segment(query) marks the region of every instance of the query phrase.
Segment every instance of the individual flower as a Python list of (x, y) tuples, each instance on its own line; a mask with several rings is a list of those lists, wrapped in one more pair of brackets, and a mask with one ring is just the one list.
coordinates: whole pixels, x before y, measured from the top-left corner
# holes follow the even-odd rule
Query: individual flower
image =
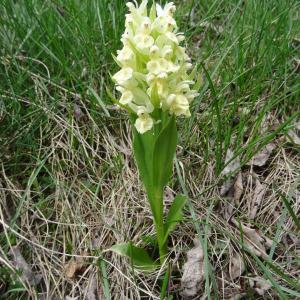
[(142, 134), (149, 130), (153, 127), (153, 120), (148, 114), (144, 113), (145, 114), (140, 114), (138, 118), (137, 118), (135, 122), (135, 126), (138, 132)]
[(154, 110), (160, 109), (176, 116), (181, 116), (190, 117), (190, 111), (189, 106), (198, 93), (190, 87), (194, 85), (194, 81), (190, 79), (189, 71), (192, 67), (189, 56), (187, 55), (185, 47), (181, 44), (184, 39), (183, 34), (178, 32), (177, 24), (173, 16), (176, 9), (175, 5), (171, 2), (162, 7), (159, 4), (153, 5), (149, 13), (147, 10), (147, 0), (143, 0), (139, 6), (130, 2), (126, 4), (130, 12), (126, 15), (125, 30), (121, 40), (123, 44), (123, 48), (117, 52), (116, 60), (122, 69), (112, 77), (116, 84), (117, 89), (121, 94), (119, 102), (122, 107), (127, 108), (132, 113), (136, 115), (135, 126), (138, 132), (142, 134), (152, 129), (155, 123), (160, 121), (154, 117)]
[(129, 46), (124, 46), (122, 50), (120, 50), (117, 52), (118, 54), (116, 58), (121, 64), (122, 66), (127, 67), (135, 68), (135, 55), (134, 53)]
[(133, 75), (133, 69), (129, 67), (125, 67), (123, 68), (113, 76), (113, 78), (116, 82), (118, 85), (129, 88), (133, 88), (133, 87), (137, 86), (138, 83), (137, 82)]

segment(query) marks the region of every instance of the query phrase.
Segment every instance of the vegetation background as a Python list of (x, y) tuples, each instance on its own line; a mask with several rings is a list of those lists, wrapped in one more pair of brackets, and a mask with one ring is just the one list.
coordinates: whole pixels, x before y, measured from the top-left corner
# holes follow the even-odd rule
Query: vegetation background
[[(147, 275), (133, 272), (129, 261), (104, 250), (116, 243), (132, 240), (136, 244), (149, 244), (149, 235), (153, 234), (151, 215), (131, 152), (131, 130), (126, 114), (112, 105), (106, 91), (114, 87), (109, 75), (118, 69), (111, 56), (120, 46), (120, 37), (124, 29), (125, 0), (27, 0), (2, 0), (0, 4), (0, 262), (0, 299), (159, 299), (162, 270)], [(192, 118), (178, 122), (180, 140), (174, 167), (174, 176), (166, 194), (165, 204), (169, 206), (175, 193), (182, 192), (190, 197), (185, 213), (185, 219), (173, 234), (169, 244), (172, 273), (165, 293), (172, 299), (186, 299), (192, 291), (181, 282), (187, 251), (192, 248), (195, 235), (200, 238), (203, 255), (195, 263), (203, 271), (190, 281), (195, 291), (190, 299), (300, 299), (299, 223), (300, 199), (300, 76), (300, 2), (291, 0), (177, 0), (176, 18), (179, 28), (187, 35), (186, 44), (193, 61), (198, 64), (203, 77), (200, 95), (192, 104)]]

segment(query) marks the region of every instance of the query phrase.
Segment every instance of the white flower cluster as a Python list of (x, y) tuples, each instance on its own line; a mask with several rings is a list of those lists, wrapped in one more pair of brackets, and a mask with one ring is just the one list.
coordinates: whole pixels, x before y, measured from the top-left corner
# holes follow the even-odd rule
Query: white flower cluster
[(177, 26), (173, 16), (176, 8), (172, 2), (165, 5), (164, 9), (158, 4), (152, 6), (149, 16), (147, 12), (147, 4), (148, 0), (143, 0), (140, 6), (134, 4), (130, 2), (126, 4), (130, 11), (126, 16), (126, 28), (121, 40), (123, 44), (122, 50), (119, 50), (116, 59), (121, 69), (112, 77), (116, 84), (116, 89), (122, 94), (119, 102), (121, 106), (126, 108), (137, 115), (135, 127), (141, 134), (151, 129), (155, 121), (151, 113), (156, 109), (161, 109), (177, 116), (183, 115), (187, 117), (190, 117), (189, 104), (198, 94), (189, 87), (194, 84), (187, 72), (192, 68), (190, 59), (186, 53), (184, 47), (180, 46), (180, 42), (184, 40), (184, 36), (177, 32)]

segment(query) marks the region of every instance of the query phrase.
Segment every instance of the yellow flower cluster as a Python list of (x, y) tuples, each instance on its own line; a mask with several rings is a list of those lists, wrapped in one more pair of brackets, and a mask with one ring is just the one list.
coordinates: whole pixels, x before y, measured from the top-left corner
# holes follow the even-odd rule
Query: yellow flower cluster
[(130, 2), (126, 4), (129, 9), (130, 13), (126, 15), (125, 31), (122, 37), (123, 48), (119, 50), (116, 59), (121, 69), (112, 77), (116, 84), (116, 89), (122, 94), (119, 102), (121, 106), (127, 108), (138, 116), (134, 125), (141, 134), (151, 129), (156, 121), (151, 114), (155, 109), (161, 109), (177, 116), (182, 115), (188, 117), (190, 116), (189, 104), (198, 94), (189, 87), (194, 84), (187, 72), (193, 67), (184, 47), (180, 46), (180, 42), (184, 41), (184, 36), (178, 32), (176, 22), (173, 17), (176, 8), (172, 2), (165, 5), (163, 9), (159, 4), (153, 5), (148, 16), (147, 5), (148, 0), (143, 0), (139, 7)]

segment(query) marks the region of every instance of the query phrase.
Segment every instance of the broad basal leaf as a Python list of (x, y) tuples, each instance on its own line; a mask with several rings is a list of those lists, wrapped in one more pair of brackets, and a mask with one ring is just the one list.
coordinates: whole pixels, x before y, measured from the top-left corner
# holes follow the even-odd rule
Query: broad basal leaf
[(158, 265), (155, 261), (154, 262), (145, 249), (138, 247), (134, 246), (131, 242), (127, 243), (124, 243), (115, 245), (110, 248), (110, 250), (120, 255), (125, 256), (131, 259), (132, 264), (134, 267), (143, 271), (150, 271), (155, 269)]

